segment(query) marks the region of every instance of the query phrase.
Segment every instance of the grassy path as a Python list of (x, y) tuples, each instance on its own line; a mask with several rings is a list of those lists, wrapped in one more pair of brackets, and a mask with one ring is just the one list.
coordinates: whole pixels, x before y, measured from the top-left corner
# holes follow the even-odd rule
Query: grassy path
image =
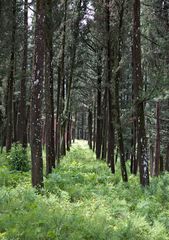
[(169, 240), (168, 230), (169, 224), (169, 179), (168, 174), (160, 179), (158, 187), (156, 179), (153, 181), (151, 187), (143, 192), (135, 178), (131, 177), (129, 184), (123, 184), (120, 180), (120, 172), (113, 176), (104, 162), (96, 160), (93, 152), (89, 150), (85, 141), (77, 141), (72, 147), (70, 152), (62, 161), (60, 167), (53, 172), (45, 182), (45, 186), (41, 194), (37, 194), (30, 186), (30, 174), (22, 176), (19, 175), (14, 188), (8, 180), (7, 186), (1, 186), (0, 193), (0, 239), (7, 240), (14, 240), (21, 239), (32, 240), (36, 239), (73, 240), (164, 240)]

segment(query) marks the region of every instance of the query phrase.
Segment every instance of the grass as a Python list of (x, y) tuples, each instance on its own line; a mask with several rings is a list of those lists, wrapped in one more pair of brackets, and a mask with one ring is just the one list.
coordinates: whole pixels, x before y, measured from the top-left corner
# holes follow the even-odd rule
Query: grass
[(121, 181), (120, 170), (118, 169), (116, 175), (112, 175), (105, 162), (96, 160), (93, 152), (89, 150), (85, 141), (78, 141), (72, 148), (66, 157), (62, 159), (61, 164), (45, 181), (45, 186), (40, 195), (30, 186), (30, 172), (26, 173), (10, 172), (4, 160), (4, 156), (0, 156), (0, 239), (6, 240), (19, 239), (31, 240), (36, 239), (43, 240), (47, 239), (66, 240), (165, 240), (169, 239), (168, 229), (169, 225), (169, 174), (151, 180), (151, 186), (144, 190), (140, 187), (139, 182), (137, 177), (129, 176), (129, 183), (124, 183)]

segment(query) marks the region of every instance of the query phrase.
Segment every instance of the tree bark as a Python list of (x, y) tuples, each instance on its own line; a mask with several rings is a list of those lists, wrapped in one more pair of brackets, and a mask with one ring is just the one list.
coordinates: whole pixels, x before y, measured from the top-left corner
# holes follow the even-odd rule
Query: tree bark
[(85, 137), (84, 131), (85, 119), (85, 115), (83, 111), (81, 114), (81, 139), (84, 140), (84, 135)]
[(20, 84), (20, 96), (18, 109), (17, 126), (17, 141), (19, 141), (25, 149), (27, 146), (27, 124), (26, 116), (27, 118), (26, 107), (26, 92), (27, 74), (27, 64), (28, 46), (28, 0), (25, 0), (24, 3), (24, 40), (23, 53), (22, 68), (22, 72)]
[[(65, 90), (65, 51), (66, 37), (66, 33), (67, 15), (67, 9), (68, 5), (67, 0), (65, 0), (64, 7), (64, 22), (62, 36), (62, 42), (60, 56), (58, 71), (58, 81), (57, 100), (57, 105), (56, 128), (56, 151), (57, 163), (59, 166), (60, 162), (60, 156), (62, 155), (61, 152), (64, 154), (66, 152), (65, 147), (65, 139), (64, 133), (62, 133), (64, 130), (61, 124), (62, 122), (61, 115), (63, 112), (64, 108)], [(64, 138), (62, 141), (63, 136)], [(61, 148), (63, 148), (64, 146), (64, 149)]]
[(137, 156), (139, 164), (140, 174), (140, 182), (142, 186), (150, 185), (149, 184), (149, 174), (148, 165), (147, 146), (147, 142), (145, 128), (144, 104), (142, 97), (143, 87), (143, 81), (141, 65), (141, 44), (140, 40), (141, 36), (140, 31), (140, 0), (134, 0), (133, 7), (133, 60), (133, 79), (134, 83), (135, 99), (134, 98), (135, 104), (137, 117), (138, 131), (138, 141), (137, 139), (138, 149)]
[[(108, 128), (108, 119), (107, 114), (108, 116), (107, 101), (107, 97), (108, 93), (107, 88), (105, 88), (104, 95), (104, 101), (103, 103), (104, 107), (103, 112), (103, 121), (102, 136), (102, 160), (106, 160), (107, 154), (107, 144)], [(109, 163), (108, 164), (109, 166)]]
[(46, 173), (47, 175), (52, 172), (52, 168), (55, 168), (55, 162), (54, 141), (54, 110), (53, 89), (53, 67), (52, 63), (53, 59), (53, 30), (52, 9), (52, 0), (46, 0), (45, 3), (46, 16), (45, 21), (45, 99), (46, 119), (46, 129), (45, 133), (46, 153)]
[(13, 103), (12, 105), (13, 97), (14, 78), (14, 70), (15, 52), (16, 33), (16, 0), (13, 0), (12, 3), (13, 7), (12, 8), (12, 43), (11, 47), (10, 66), (10, 71), (7, 86), (7, 98), (6, 115), (7, 119), (6, 132), (6, 150), (7, 152), (10, 151), (12, 143), (12, 131), (13, 133), (12, 126), (12, 119)]
[(35, 39), (34, 62), (34, 75), (32, 84), (31, 97), (31, 148), (32, 170), (32, 184), (33, 186), (38, 188), (43, 186), (43, 170), (42, 147), (42, 118), (41, 120), (42, 102), (43, 81), (44, 61), (44, 47), (45, 39), (44, 33), (45, 11), (45, 4), (43, 0), (36, 0), (36, 12), (35, 35)]
[(89, 148), (92, 149), (92, 124), (93, 120), (92, 111), (90, 108), (88, 111), (88, 140)]
[(95, 152), (96, 144), (96, 102), (94, 98), (93, 109), (93, 121), (92, 136), (92, 146), (93, 144), (92, 148), (93, 152)]
[(154, 174), (154, 148), (151, 144), (150, 149), (150, 176), (152, 177)]
[(16, 97), (15, 101), (13, 98), (13, 134), (12, 132), (13, 136), (12, 142), (15, 143), (17, 142), (17, 120), (18, 106), (18, 100)]
[(69, 114), (67, 126), (67, 151), (70, 151), (71, 142), (72, 138), (72, 123), (71, 114), (69, 111)]
[(119, 150), (120, 154), (121, 172), (123, 181), (126, 182), (128, 181), (127, 171), (125, 161), (125, 153), (123, 137), (121, 121), (120, 115), (120, 111), (119, 94), (119, 82), (123, 81), (122, 80), (122, 76), (121, 74), (120, 63), (122, 58), (121, 54), (122, 44), (122, 38), (121, 34), (123, 22), (123, 19), (124, 5), (122, 4), (120, 12), (119, 27), (119, 31), (118, 50), (118, 66), (119, 70), (117, 71), (116, 78), (115, 88), (116, 106), (116, 124), (118, 139)]
[[(137, 175), (138, 167), (137, 150), (137, 146), (136, 148), (137, 142), (137, 123), (138, 119), (137, 118), (136, 107), (134, 107), (134, 110), (132, 116), (133, 121), (132, 123), (131, 132), (132, 136), (131, 141), (131, 173), (135, 175)], [(135, 103), (136, 96), (135, 93), (136, 88), (134, 87), (132, 87), (132, 98), (134, 105)], [(134, 74), (133, 75), (134, 77)]]
[(111, 44), (112, 44), (111, 40), (110, 17), (110, 0), (106, 0), (105, 3), (105, 13), (106, 41), (106, 69), (107, 73), (106, 80), (106, 85), (108, 96), (107, 94), (108, 117), (108, 148), (107, 161), (111, 168), (112, 173), (115, 173), (114, 152), (115, 144), (115, 132), (113, 114), (115, 101), (114, 96), (114, 87), (115, 87), (113, 83), (112, 85), (112, 48)]
[(159, 175), (160, 159), (160, 104), (158, 101), (156, 104), (156, 141), (155, 156), (155, 168), (154, 175), (157, 176)]
[(98, 58), (97, 71), (97, 75), (98, 73), (97, 80), (97, 116), (96, 133), (96, 158), (99, 159), (100, 159), (101, 153), (102, 137), (101, 122), (102, 124), (102, 109), (101, 111), (102, 105), (102, 99), (101, 101), (102, 95), (101, 91), (102, 79), (102, 67), (100, 63), (101, 63), (101, 57), (100, 54)]
[(113, 109), (112, 102), (112, 98), (111, 89), (109, 89), (108, 94), (108, 110), (109, 108), (108, 115), (109, 113), (108, 118), (108, 152), (107, 159), (108, 163), (110, 163), (111, 170), (114, 175), (115, 172), (115, 167), (114, 158), (115, 138), (115, 132), (112, 114), (112, 107)]

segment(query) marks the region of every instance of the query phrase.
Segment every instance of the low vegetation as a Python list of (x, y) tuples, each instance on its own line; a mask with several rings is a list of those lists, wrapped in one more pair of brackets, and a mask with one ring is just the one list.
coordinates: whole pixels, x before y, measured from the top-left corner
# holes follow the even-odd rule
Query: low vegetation
[(169, 228), (169, 174), (162, 175), (160, 178), (152, 178), (150, 187), (143, 189), (139, 186), (139, 180), (131, 176), (128, 183), (122, 183), (120, 171), (114, 176), (103, 161), (95, 159), (93, 152), (89, 150), (84, 141), (78, 141), (72, 148), (70, 153), (62, 160), (61, 164), (45, 181), (44, 187), (39, 194), (32, 188), (30, 180), (31, 176), (30, 172), (25, 172), (11, 171), (9, 167), (4, 160), (5, 155), (1, 154), (0, 166), (0, 239), (5, 240), (37, 239), (42, 240), (48, 239), (61, 240), (155, 240), (165, 240), (169, 239), (168, 226)]

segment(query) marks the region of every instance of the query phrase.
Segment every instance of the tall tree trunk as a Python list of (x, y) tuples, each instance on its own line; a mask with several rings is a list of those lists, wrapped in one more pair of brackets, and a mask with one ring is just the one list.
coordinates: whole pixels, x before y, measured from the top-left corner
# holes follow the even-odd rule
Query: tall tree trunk
[[(138, 166), (138, 160), (136, 154), (137, 156), (137, 151), (136, 147), (137, 141), (137, 114), (135, 110), (137, 109), (135, 108), (132, 115), (132, 120), (131, 135), (132, 133), (131, 142), (131, 173), (135, 175), (137, 174)], [(134, 92), (134, 88), (132, 88), (132, 93), (133, 91), (132, 95), (133, 103), (134, 103), (135, 96)]]
[(154, 149), (153, 145), (150, 145), (150, 176), (152, 177), (154, 174)]
[(34, 75), (32, 84), (31, 99), (31, 148), (32, 170), (32, 185), (36, 187), (42, 187), (43, 185), (43, 169), (42, 148), (42, 121), (41, 117), (42, 105), (43, 80), (44, 62), (44, 43), (45, 43), (44, 39), (45, 39), (44, 33), (45, 11), (45, 4), (43, 0), (36, 0), (36, 12), (35, 35), (35, 39), (34, 62)]
[(107, 161), (110, 165), (112, 173), (115, 173), (114, 154), (115, 143), (115, 134), (113, 114), (114, 108), (114, 84), (112, 84), (112, 48), (111, 44), (112, 44), (111, 40), (110, 17), (110, 6), (111, 8), (110, 0), (106, 0), (105, 3), (105, 11), (106, 31), (106, 69), (107, 73), (106, 80), (106, 86), (108, 94), (108, 100), (107, 104), (108, 108), (108, 148)]
[(55, 168), (55, 162), (54, 141), (54, 110), (53, 89), (53, 68), (52, 64), (53, 58), (53, 30), (52, 9), (52, 0), (46, 0), (45, 3), (46, 16), (45, 21), (45, 99), (46, 119), (46, 129), (45, 133), (46, 153), (46, 173), (47, 175), (52, 172), (52, 168)]
[(97, 116), (96, 133), (96, 158), (99, 159), (100, 159), (101, 154), (102, 136), (102, 132), (101, 128), (102, 122), (102, 109), (101, 111), (102, 105), (102, 98), (101, 90), (102, 80), (102, 67), (100, 63), (101, 63), (101, 53), (98, 58), (97, 69), (97, 75), (98, 73), (97, 80)]
[(58, 82), (57, 101), (57, 105), (56, 128), (56, 151), (57, 163), (59, 166), (60, 160), (60, 155), (64, 154), (65, 154), (66, 151), (65, 146), (65, 138), (64, 133), (62, 133), (64, 130), (62, 126), (61, 127), (62, 118), (61, 120), (61, 115), (63, 112), (64, 108), (65, 90), (65, 51), (66, 37), (66, 33), (67, 15), (67, 9), (68, 5), (67, 0), (65, 0), (64, 7), (64, 22), (62, 36), (62, 41), (59, 64), (58, 71)]
[(72, 123), (71, 114), (69, 111), (69, 114), (67, 126), (67, 137), (66, 138), (67, 142), (66, 146), (67, 144), (67, 151), (70, 151), (71, 142), (72, 136)]
[(138, 122), (137, 120), (138, 128), (138, 151), (137, 156), (139, 164), (140, 174), (140, 182), (142, 186), (145, 186), (149, 184), (149, 174), (148, 165), (147, 146), (147, 142), (145, 128), (144, 104), (142, 97), (143, 87), (143, 81), (141, 65), (141, 45), (140, 40), (141, 36), (140, 31), (140, 0), (134, 0), (133, 7), (133, 78), (135, 89), (135, 104), (137, 116)]
[(89, 109), (88, 114), (88, 143), (91, 150), (92, 148), (92, 124), (93, 120), (92, 111), (93, 110)]
[(93, 144), (92, 149), (94, 153), (96, 146), (96, 101), (94, 98), (94, 102), (93, 106), (94, 104), (93, 109), (93, 123), (92, 134), (92, 138), (93, 142), (92, 140)]
[(156, 104), (156, 141), (155, 156), (155, 168), (154, 175), (157, 176), (159, 175), (160, 159), (160, 104), (158, 101)]
[[(105, 88), (104, 96), (104, 100), (103, 105), (104, 105), (103, 114), (103, 121), (102, 136), (102, 160), (106, 160), (107, 154), (107, 144), (108, 128), (108, 119), (107, 115), (108, 115), (107, 103), (108, 93), (107, 88)], [(109, 163), (108, 164), (109, 166)]]
[(24, 3), (24, 44), (22, 66), (22, 72), (20, 84), (20, 96), (18, 109), (17, 126), (17, 141), (19, 141), (22, 145), (25, 149), (27, 145), (27, 121), (26, 116), (27, 118), (26, 107), (26, 93), (27, 75), (27, 64), (28, 46), (28, 0), (25, 0)]
[(12, 142), (12, 116), (13, 106), (12, 102), (13, 98), (14, 77), (14, 69), (15, 51), (16, 33), (16, 0), (13, 0), (12, 3), (13, 7), (12, 8), (12, 43), (11, 47), (10, 66), (10, 71), (7, 86), (7, 98), (6, 115), (7, 119), (6, 132), (6, 149), (7, 153), (11, 148)]
[(115, 168), (114, 157), (114, 153), (115, 143), (114, 145), (115, 139), (115, 132), (113, 120), (114, 122), (114, 120), (112, 116), (113, 115), (112, 112), (113, 105), (112, 104), (112, 96), (111, 89), (109, 89), (108, 94), (108, 110), (109, 108), (108, 115), (108, 154), (107, 156), (108, 160), (107, 158), (108, 163), (110, 163), (111, 170), (114, 175), (115, 172)]
[(119, 150), (120, 154), (121, 172), (123, 181), (126, 182), (128, 181), (127, 171), (125, 161), (125, 153), (123, 137), (121, 121), (120, 115), (120, 111), (119, 94), (119, 82), (123, 81), (122, 80), (121, 69), (120, 63), (122, 58), (121, 54), (122, 44), (122, 29), (123, 21), (124, 5), (124, 1), (119, 12), (119, 18), (120, 16), (119, 23), (119, 30), (118, 55), (118, 70), (116, 76), (116, 84), (115, 89), (116, 95), (115, 93), (116, 101), (116, 115), (117, 113), (116, 120), (116, 124), (118, 139)]
[(85, 115), (83, 111), (81, 114), (81, 139), (84, 140), (84, 134), (85, 136), (84, 131), (85, 119)]
[(18, 106), (18, 101), (17, 97), (14, 101), (13, 99), (13, 141), (12, 142), (16, 143), (17, 141), (17, 120)]
[(56, 138), (55, 143), (55, 153), (57, 161), (57, 165), (61, 164), (60, 163), (60, 118), (59, 120), (60, 112), (60, 98), (61, 82), (60, 69), (58, 69), (58, 79), (57, 84), (58, 82), (57, 87), (57, 106), (56, 121), (56, 129), (55, 140)]

